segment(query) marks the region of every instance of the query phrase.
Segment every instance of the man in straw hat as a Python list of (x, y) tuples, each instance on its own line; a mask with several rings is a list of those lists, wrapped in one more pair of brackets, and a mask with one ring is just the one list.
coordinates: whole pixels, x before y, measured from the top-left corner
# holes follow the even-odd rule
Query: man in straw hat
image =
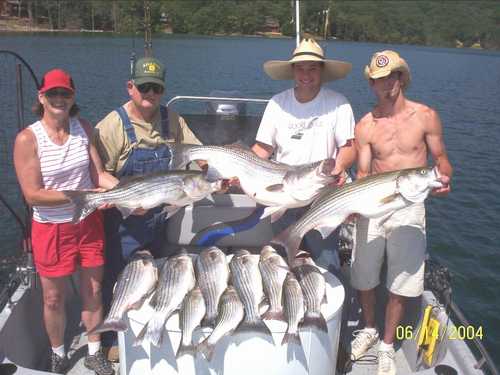
[[(257, 155), (263, 158), (270, 158), (273, 152), (277, 161), (292, 165), (298, 165), (315, 162), (329, 158), (336, 158), (336, 165), (333, 174), (339, 176), (337, 185), (344, 184), (347, 175), (346, 171), (354, 162), (356, 154), (353, 142), (355, 122), (350, 104), (343, 95), (323, 86), (323, 83), (343, 78), (352, 70), (351, 64), (346, 62), (326, 59), (322, 48), (312, 39), (305, 38), (294, 51), (291, 59), (287, 61), (267, 61), (264, 65), (264, 71), (274, 80), (294, 80), (294, 87), (286, 90), (272, 97), (265, 110), (256, 138), (256, 142), (252, 148)], [(338, 239), (335, 233), (324, 241), (317, 232), (311, 232), (306, 237), (306, 243), (321, 265), (328, 267), (332, 261), (338, 266), (338, 256), (336, 252)], [(303, 210), (290, 210), (279, 224), (286, 225), (298, 219)], [(321, 251), (325, 249), (333, 251)]]
[[(366, 328), (359, 331), (351, 344), (351, 356), (353, 360), (359, 359), (367, 350), (378, 342), (379, 336), (375, 327), (375, 288), (379, 283), (379, 275), (385, 252), (387, 257), (387, 278), (386, 285), (389, 290), (389, 295), (385, 319), (385, 330), (378, 351), (378, 374), (396, 374), (393, 344), (397, 327), (402, 319), (407, 298), (421, 295), (423, 291), (424, 263), (426, 248), (425, 221), (425, 208), (423, 203), (416, 203), (389, 216), (378, 219), (367, 219), (360, 216), (357, 220), (355, 258), (352, 263), (351, 280), (353, 287), (358, 290)], [(377, 103), (372, 111), (365, 115), (356, 126), (355, 131), (358, 154), (357, 177), (390, 171), (427, 165), (428, 153), (432, 156), (445, 187), (434, 190), (435, 196), (449, 193), (452, 170), (443, 142), (441, 121), (437, 113), (428, 106), (408, 100), (404, 93), (410, 82), (410, 71), (406, 61), (395, 52), (387, 50), (375, 53), (365, 71), (365, 76), (377, 98)]]

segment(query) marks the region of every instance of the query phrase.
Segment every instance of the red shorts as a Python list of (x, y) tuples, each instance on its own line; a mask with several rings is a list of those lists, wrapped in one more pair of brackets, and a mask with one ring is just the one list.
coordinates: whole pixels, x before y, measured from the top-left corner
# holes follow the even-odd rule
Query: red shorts
[(32, 246), (35, 265), (38, 272), (41, 276), (48, 277), (57, 277), (68, 276), (76, 271), (77, 263), (84, 267), (98, 267), (104, 265), (104, 236), (103, 221), (101, 212), (97, 210), (77, 224), (67, 223), (40, 223), (32, 220)]

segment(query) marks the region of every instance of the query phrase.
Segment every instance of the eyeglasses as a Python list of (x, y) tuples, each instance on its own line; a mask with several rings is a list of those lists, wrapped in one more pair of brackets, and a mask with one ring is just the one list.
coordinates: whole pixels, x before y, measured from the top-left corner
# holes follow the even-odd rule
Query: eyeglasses
[(155, 83), (153, 83), (147, 82), (149, 83), (146, 83), (139, 85), (136, 86), (138, 90), (141, 94), (145, 94), (149, 92), (152, 89), (155, 94), (161, 94), (164, 92), (164, 88), (160, 85)]
[(51, 98), (58, 96), (62, 97), (66, 99), (70, 98), (73, 96), (73, 92), (69, 90), (60, 88), (54, 88), (56, 89), (51, 89), (45, 92), (44, 96)]

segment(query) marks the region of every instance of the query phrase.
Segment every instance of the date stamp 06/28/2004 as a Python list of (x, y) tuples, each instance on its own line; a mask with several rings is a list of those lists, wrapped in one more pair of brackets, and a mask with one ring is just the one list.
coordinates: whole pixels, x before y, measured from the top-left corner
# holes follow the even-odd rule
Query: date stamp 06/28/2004
[[(452, 340), (472, 340), (476, 339), (483, 340), (484, 334), (482, 325), (477, 327), (471, 325), (465, 326), (461, 325), (457, 326), (453, 325), (445, 331), (445, 335), (447, 339)], [(401, 340), (408, 340), (417, 339), (419, 335), (419, 328), (415, 328), (410, 325), (400, 325), (396, 327), (396, 339)], [(438, 331), (428, 332), (433, 335), (439, 335)], [(422, 328), (426, 330), (426, 327)]]

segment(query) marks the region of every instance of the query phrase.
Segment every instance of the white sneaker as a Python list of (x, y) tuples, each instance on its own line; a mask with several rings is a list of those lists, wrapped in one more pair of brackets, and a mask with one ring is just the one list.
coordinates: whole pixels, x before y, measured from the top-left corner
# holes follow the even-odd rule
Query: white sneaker
[(389, 350), (383, 350), (385, 351), (379, 350), (378, 353), (378, 375), (396, 375), (395, 352), (393, 348)]
[(353, 334), (354, 338), (351, 343), (351, 360), (355, 361), (361, 357), (372, 347), (378, 342), (379, 338), (377, 330), (364, 328), (365, 329), (354, 331)]

